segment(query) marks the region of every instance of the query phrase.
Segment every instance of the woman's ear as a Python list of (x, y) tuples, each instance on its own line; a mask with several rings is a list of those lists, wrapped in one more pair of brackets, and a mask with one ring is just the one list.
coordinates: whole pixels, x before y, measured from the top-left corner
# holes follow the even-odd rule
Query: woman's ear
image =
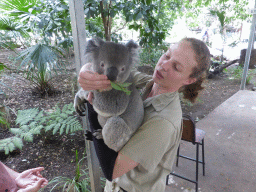
[(188, 78), (184, 83), (184, 85), (188, 85), (193, 83), (196, 82), (197, 79), (195, 78)]

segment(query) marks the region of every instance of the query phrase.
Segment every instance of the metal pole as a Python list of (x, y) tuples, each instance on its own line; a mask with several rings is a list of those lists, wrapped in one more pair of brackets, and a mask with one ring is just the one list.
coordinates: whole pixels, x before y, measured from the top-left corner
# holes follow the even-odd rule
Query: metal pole
[(248, 70), (250, 59), (251, 54), (252, 46), (253, 45), (255, 40), (254, 37), (256, 22), (256, 0), (255, 0), (255, 4), (253, 12), (253, 17), (251, 26), (251, 30), (249, 40), (248, 47), (246, 53), (245, 61), (244, 66), (243, 75), (240, 87), (241, 90), (244, 90), (245, 88), (246, 79), (248, 71)]
[[(76, 70), (78, 75), (81, 68), (85, 63), (85, 56), (84, 58), (86, 39), (85, 26), (84, 9), (84, 5), (82, 1), (83, 0), (69, 0), (69, 6), (71, 19), (72, 31), (73, 41), (75, 54)], [(85, 140), (86, 144), (86, 149), (87, 157), (89, 172), (90, 179), (91, 189), (92, 192), (98, 192), (102, 191), (102, 189), (100, 183), (100, 175), (99, 164), (93, 144), (89, 141)], [(88, 115), (87, 117), (88, 111), (86, 111), (86, 116), (82, 117), (83, 127), (84, 131), (89, 128)]]

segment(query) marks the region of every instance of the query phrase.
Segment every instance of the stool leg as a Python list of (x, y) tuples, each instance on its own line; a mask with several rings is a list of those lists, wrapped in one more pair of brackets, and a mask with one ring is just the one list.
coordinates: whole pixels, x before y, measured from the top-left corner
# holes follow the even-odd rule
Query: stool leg
[(166, 178), (166, 185), (170, 184), (168, 183), (169, 179), (169, 173)]
[(178, 166), (179, 154), (180, 144), (177, 151), (177, 153), (176, 166), (177, 168)]
[(205, 176), (205, 162), (204, 149), (204, 138), (202, 141), (202, 155), (203, 169), (203, 176)]
[(199, 157), (199, 145), (200, 144), (196, 143), (196, 148), (197, 146), (196, 153), (196, 192), (198, 191), (198, 171)]

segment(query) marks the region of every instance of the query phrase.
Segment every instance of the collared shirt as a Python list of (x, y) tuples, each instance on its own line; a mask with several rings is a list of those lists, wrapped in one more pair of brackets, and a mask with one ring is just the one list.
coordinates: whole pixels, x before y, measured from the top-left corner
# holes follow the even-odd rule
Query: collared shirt
[[(139, 79), (147, 82), (146, 87), (142, 94), (145, 112), (142, 126), (138, 130), (128, 142), (121, 150), (120, 153), (128, 157), (139, 164), (137, 167), (116, 179), (112, 183), (112, 191), (118, 191), (119, 186), (129, 192), (164, 192), (165, 188), (166, 176), (171, 172), (181, 138), (182, 133), (181, 124), (182, 113), (180, 104), (179, 95), (177, 92), (171, 93), (166, 93), (152, 97), (146, 98), (146, 97), (151, 90), (153, 83), (147, 77), (143, 78), (138, 73), (135, 79)], [(110, 186), (110, 183), (106, 184)]]

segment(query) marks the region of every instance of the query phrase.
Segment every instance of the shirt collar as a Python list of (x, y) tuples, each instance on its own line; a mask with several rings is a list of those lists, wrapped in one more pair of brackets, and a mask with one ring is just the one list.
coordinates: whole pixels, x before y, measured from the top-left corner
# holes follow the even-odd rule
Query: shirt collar
[[(156, 111), (160, 111), (164, 109), (165, 107), (171, 103), (178, 94), (177, 91), (175, 92), (171, 92), (165, 93), (152, 97), (150, 97), (145, 100), (144, 101), (144, 108), (149, 107), (151, 105), (153, 106)], [(151, 87), (152, 89), (152, 86)]]

